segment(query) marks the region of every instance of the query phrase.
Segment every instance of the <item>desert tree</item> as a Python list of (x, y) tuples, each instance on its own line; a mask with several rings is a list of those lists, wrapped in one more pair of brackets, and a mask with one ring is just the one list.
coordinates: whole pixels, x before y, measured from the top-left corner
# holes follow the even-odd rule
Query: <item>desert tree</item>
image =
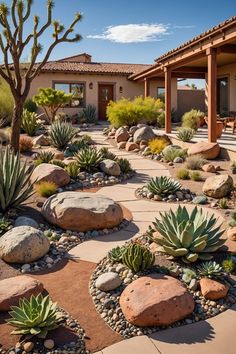
[[(71, 43), (80, 41), (82, 36), (73, 33), (77, 24), (81, 19), (81, 13), (76, 13), (75, 17), (71, 24), (66, 29), (58, 20), (53, 20), (52, 15), (54, 4), (52, 0), (47, 0), (47, 18), (41, 26), (39, 16), (33, 16), (33, 21), (32, 32), (24, 36), (26, 22), (31, 19), (33, 0), (12, 0), (10, 7), (4, 3), (0, 3), (0, 26), (2, 30), (0, 34), (0, 53), (3, 57), (3, 63), (0, 67), (0, 76), (9, 84), (14, 100), (14, 107), (12, 121), (12, 131), (10, 143), (15, 152), (19, 150), (19, 141), (21, 122), (21, 118), (25, 101), (29, 93), (31, 84), (34, 79), (40, 72), (43, 67), (47, 62), (53, 50), (58, 44), (67, 42)], [(51, 28), (52, 34), (52, 39), (46, 50), (42, 60), (37, 64), (37, 59), (43, 48), (40, 40), (45, 32)], [(23, 57), (25, 52), (29, 47), (31, 50), (30, 58), (28, 64), (23, 64)]]

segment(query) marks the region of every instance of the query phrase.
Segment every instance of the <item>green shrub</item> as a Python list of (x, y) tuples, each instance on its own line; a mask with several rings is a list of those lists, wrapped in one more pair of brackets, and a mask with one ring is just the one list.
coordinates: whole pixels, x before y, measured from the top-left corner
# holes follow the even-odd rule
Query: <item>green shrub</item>
[(43, 152), (39, 152), (37, 156), (37, 160), (35, 161), (40, 161), (40, 163), (51, 163), (51, 161), (52, 161), (54, 157), (54, 153), (50, 151), (41, 151)]
[(64, 149), (66, 146), (72, 139), (77, 133), (77, 132), (70, 123), (58, 121), (55, 121), (51, 126), (51, 128), (49, 132), (49, 136), (51, 141), (53, 145), (59, 149)]
[(122, 263), (125, 265), (134, 272), (136, 273), (140, 271), (143, 271), (149, 268), (153, 265), (155, 261), (155, 257), (153, 253), (149, 251), (149, 249), (137, 243), (133, 243), (124, 249), (122, 256)]
[(41, 117), (34, 112), (31, 112), (26, 109), (23, 110), (23, 111), (21, 127), (25, 133), (29, 135), (30, 136), (35, 136), (35, 135), (37, 131), (41, 126), (41, 124), (39, 121), (39, 117)]
[(51, 164), (55, 165), (64, 169), (66, 165), (62, 160), (53, 159), (49, 161)]
[(197, 130), (200, 124), (200, 118), (205, 116), (205, 113), (198, 110), (193, 109), (190, 111), (185, 113), (182, 118), (182, 126), (185, 128), (190, 128), (194, 130), (194, 131), (198, 131)]
[(181, 184), (173, 179), (166, 176), (159, 176), (161, 177), (152, 178), (151, 180), (146, 186), (149, 192), (155, 194), (153, 195), (158, 195), (164, 197), (168, 195), (172, 194), (181, 189)]
[(37, 183), (36, 182), (35, 189), (40, 196), (43, 197), (47, 198), (56, 193), (58, 188), (58, 186), (53, 182), (45, 181), (41, 181), (43, 182)]
[(87, 123), (95, 123), (97, 122), (96, 111), (96, 107), (93, 105), (90, 104), (88, 105), (84, 108), (83, 109), (81, 114), (81, 118)]
[(178, 170), (176, 175), (178, 179), (184, 180), (188, 180), (190, 179), (190, 175), (188, 170), (184, 168)]
[(3, 80), (0, 76), (0, 127), (3, 127), (10, 124), (12, 119), (14, 104), (14, 100), (9, 86), (5, 80)]
[(116, 158), (116, 162), (119, 164), (121, 172), (124, 174), (126, 174), (132, 171), (131, 165), (128, 159), (124, 158), (118, 158), (117, 160)]
[(164, 128), (165, 124), (165, 113), (164, 109), (159, 109), (157, 112), (157, 127), (160, 128)]
[(203, 165), (207, 163), (207, 161), (202, 155), (198, 154), (197, 155), (193, 155), (186, 158), (185, 167), (190, 170), (201, 170)]
[(200, 266), (197, 267), (199, 275), (202, 277), (213, 278), (218, 278), (222, 276), (223, 274), (223, 269), (219, 264), (214, 261), (203, 262)]
[(186, 150), (180, 149), (170, 148), (172, 149), (163, 150), (162, 153), (163, 157), (166, 162), (172, 162), (178, 157), (185, 159), (187, 154)]
[(77, 162), (73, 161), (74, 162), (70, 162), (65, 168), (65, 170), (69, 175), (72, 179), (76, 179), (78, 176), (80, 170), (79, 166)]
[(9, 230), (11, 229), (12, 225), (11, 220), (10, 222), (7, 218), (3, 217), (0, 217), (0, 236), (1, 236)]
[(155, 138), (151, 140), (149, 140), (148, 145), (149, 148), (152, 154), (160, 154), (166, 146), (170, 145), (170, 143), (168, 139), (164, 137), (158, 137), (160, 138)]
[(190, 179), (194, 181), (202, 181), (203, 179), (201, 175), (198, 171), (194, 171), (190, 173)]
[(37, 111), (37, 105), (33, 100), (29, 98), (29, 99), (26, 100), (24, 104), (24, 109), (28, 110), (27, 111), (36, 113)]
[(234, 272), (236, 268), (236, 264), (234, 260), (231, 258), (226, 258), (224, 261), (223, 259), (222, 266), (225, 272), (229, 273), (233, 273)]
[(81, 149), (76, 155), (75, 153), (76, 160), (80, 169), (83, 171), (92, 172), (92, 171), (96, 171), (100, 163), (103, 159), (103, 157), (99, 151), (94, 148), (88, 147), (83, 149)]
[(103, 147), (99, 150), (102, 155), (103, 159), (108, 159), (116, 161), (117, 160), (117, 156), (111, 152), (109, 150), (107, 147)]
[(177, 136), (181, 141), (186, 142), (190, 142), (194, 135), (194, 130), (191, 128), (181, 128), (179, 129), (178, 130)]
[(225, 198), (221, 198), (218, 203), (220, 208), (223, 209), (228, 209), (228, 200)]

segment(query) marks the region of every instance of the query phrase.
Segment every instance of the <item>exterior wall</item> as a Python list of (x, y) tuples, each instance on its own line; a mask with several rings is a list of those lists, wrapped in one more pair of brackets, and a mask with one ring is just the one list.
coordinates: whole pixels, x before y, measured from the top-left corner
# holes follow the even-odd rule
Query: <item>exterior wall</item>
[(177, 114), (178, 118), (181, 119), (182, 115), (186, 112), (190, 111), (192, 109), (196, 109), (200, 110), (204, 112), (206, 111), (205, 96), (205, 90), (200, 90), (192, 89), (188, 90), (184, 89), (185, 90), (178, 89), (177, 94), (178, 105)]

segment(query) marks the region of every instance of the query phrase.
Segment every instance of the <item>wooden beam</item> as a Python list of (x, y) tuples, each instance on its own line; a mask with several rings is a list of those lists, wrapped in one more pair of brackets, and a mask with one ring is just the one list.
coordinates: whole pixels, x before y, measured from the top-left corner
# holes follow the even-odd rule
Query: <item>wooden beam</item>
[(202, 73), (193, 73), (177, 72), (172, 72), (172, 77), (176, 78), (197, 79), (205, 79), (206, 74)]
[(149, 95), (150, 97), (150, 82), (146, 77), (144, 80), (144, 96), (146, 99)]
[(165, 67), (164, 69), (165, 77), (165, 132), (167, 133), (171, 133), (171, 70), (169, 67)]
[(172, 71), (175, 72), (192, 73), (207, 73), (207, 67), (202, 67), (186, 66), (182, 66)]
[(215, 142), (217, 141), (216, 130), (217, 108), (217, 68), (216, 55), (217, 57), (216, 49), (211, 49), (207, 51), (208, 61), (208, 141), (211, 142)]
[(224, 53), (232, 54), (236, 54), (236, 45), (232, 44), (226, 44), (218, 48), (217, 49), (217, 54)]

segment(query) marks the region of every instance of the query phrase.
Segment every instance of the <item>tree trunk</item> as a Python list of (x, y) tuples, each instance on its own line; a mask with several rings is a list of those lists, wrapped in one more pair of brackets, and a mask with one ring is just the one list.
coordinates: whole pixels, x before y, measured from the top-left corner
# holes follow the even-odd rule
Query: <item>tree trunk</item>
[(19, 150), (19, 140), (20, 136), (21, 122), (23, 110), (23, 104), (21, 100), (16, 100), (15, 103), (13, 112), (12, 123), (11, 127), (12, 127), (11, 137), (10, 144), (13, 149), (15, 152), (16, 154)]

